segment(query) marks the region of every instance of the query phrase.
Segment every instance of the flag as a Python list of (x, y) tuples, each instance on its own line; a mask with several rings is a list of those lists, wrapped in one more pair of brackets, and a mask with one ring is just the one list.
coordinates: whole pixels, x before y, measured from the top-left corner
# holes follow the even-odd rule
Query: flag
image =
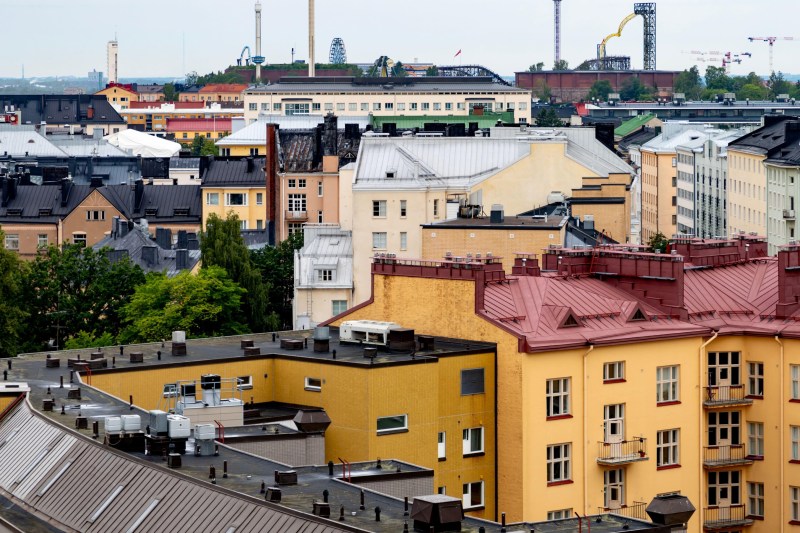
[(462, 51), (460, 48), (457, 53), (454, 56), (454, 58), (458, 56), (462, 53)]

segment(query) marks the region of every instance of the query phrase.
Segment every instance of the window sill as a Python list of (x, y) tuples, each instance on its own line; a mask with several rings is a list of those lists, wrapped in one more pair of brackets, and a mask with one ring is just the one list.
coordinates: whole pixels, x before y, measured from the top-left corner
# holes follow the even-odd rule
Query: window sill
[(485, 510), (485, 506), (484, 505), (478, 505), (480, 506), (467, 507), (463, 508), (464, 513), (465, 512), (471, 512)]
[(792, 459), (788, 461), (790, 462), (788, 463), (793, 464), (800, 464), (800, 460), (794, 459)]
[(657, 403), (657, 407), (676, 405), (682, 404), (681, 403), (681, 401), (677, 400), (674, 401), (658, 402)]
[(447, 460), (446, 457), (440, 457), (439, 459), (438, 457), (438, 462), (445, 462)]
[(463, 455), (464, 458), (468, 458), (485, 456), (485, 452), (481, 451), (482, 452), (476, 452), (464, 454)]
[(569, 419), (573, 418), (573, 415), (569, 414), (563, 414), (565, 415), (560, 415), (550, 416), (546, 417), (546, 420), (549, 421), (560, 420)]
[(763, 521), (764, 519), (764, 517), (763, 516), (753, 515), (746, 515), (746, 519)]
[(619, 378), (617, 379), (608, 379), (603, 381), (603, 384), (608, 384), (623, 383), (627, 381), (627, 380), (623, 378)]
[(789, 523), (791, 525), (800, 525), (800, 520), (790, 520)]
[(389, 435), (409, 432), (410, 431), (406, 428), (402, 429), (388, 430), (381, 431), (378, 431), (377, 434), (379, 436)]
[(762, 455), (748, 455), (747, 454), (746, 459), (756, 461), (762, 461), (764, 460), (764, 456)]
[(754, 395), (750, 394), (745, 396), (746, 399), (756, 399), (763, 400), (763, 395)]
[(547, 485), (549, 487), (564, 485), (572, 484), (575, 482), (572, 480), (560, 480), (562, 481), (558, 481), (548, 482)]
[(657, 466), (657, 471), (674, 469), (681, 468), (681, 464), (672, 464), (670, 465)]
[(791, 403), (800, 403), (800, 399), (793, 398), (788, 401)]
[(305, 392), (306, 391), (315, 392), (321, 392), (321, 388), (308, 387), (304, 387)]

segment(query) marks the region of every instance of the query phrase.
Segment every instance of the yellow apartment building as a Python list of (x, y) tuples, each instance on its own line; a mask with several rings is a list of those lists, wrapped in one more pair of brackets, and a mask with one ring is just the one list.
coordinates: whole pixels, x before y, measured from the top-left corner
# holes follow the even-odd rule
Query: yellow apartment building
[(249, 157), (232, 159), (220, 158), (212, 158), (209, 162), (201, 187), (202, 193), (202, 224), (204, 229), (208, 218), (212, 213), (224, 219), (231, 211), (239, 217), (243, 229), (267, 229), (268, 195), (264, 164), (264, 158)]
[[(340, 458), (350, 462), (396, 459), (434, 470), (434, 485), (439, 492), (461, 496), (463, 483), (470, 485), (469, 500), (464, 509), (471, 515), (493, 519), (496, 515), (495, 459), (497, 438), (495, 420), (495, 347), (488, 343), (466, 343), (451, 339), (432, 339), (430, 345), (420, 347), (415, 353), (380, 351), (375, 360), (365, 358), (362, 345), (342, 342), (334, 329), (330, 344), (337, 354), (315, 352), (312, 346), (298, 351), (281, 349), (281, 339), (304, 339), (310, 332), (285, 332), (274, 342), (266, 335), (249, 336), (261, 349), (263, 355), (242, 357), (238, 338), (215, 346), (220, 356), (181, 363), (92, 372), (90, 385), (117, 397), (135, 396), (136, 405), (144, 409), (164, 408), (163, 385), (183, 380), (195, 380), (203, 374), (217, 374), (224, 378), (238, 378), (249, 385), (241, 392), (248, 403), (277, 402), (294, 406), (312, 406), (324, 409), (332, 421), (325, 434), (325, 459), (340, 464)], [(205, 342), (189, 340), (189, 351)]]
[(245, 84), (209, 84), (198, 90), (198, 97), (200, 101), (211, 102), (238, 102), (243, 100), (242, 92), (249, 87)]
[[(632, 253), (612, 246), (594, 250), (550, 250), (543, 255), (541, 265), (529, 256), (519, 256), (510, 276), (496, 259), (442, 262), (378, 258), (372, 264), (372, 294), (367, 302), (331, 320), (332, 325), (367, 317), (400, 322), (422, 334), (454, 336), (497, 343), (498, 509), (511, 520), (542, 520), (609, 509), (635, 517), (656, 494), (676, 492), (688, 497), (698, 509), (686, 531), (781, 531), (800, 523), (800, 470), (794, 471), (800, 450), (800, 330), (792, 318), (799, 313), (800, 247), (783, 248), (776, 259), (766, 259), (766, 241), (742, 236), (732, 241), (682, 241), (672, 244), (677, 255)], [(419, 294), (426, 294), (425, 305), (419, 305)]]
[(752, 152), (743, 147), (729, 145), (729, 153), (728, 160), (729, 164), (728, 217), (728, 235), (735, 235), (742, 232), (762, 235), (766, 234), (766, 213), (767, 209), (766, 194), (766, 172), (764, 164), (765, 155)]
[(221, 128), (215, 126), (214, 121), (220, 121), (229, 125), (232, 117), (242, 117), (242, 110), (223, 108), (218, 104), (211, 103), (207, 106), (201, 102), (139, 102), (132, 105), (130, 109), (123, 110), (119, 113), (125, 120), (129, 126), (142, 131), (167, 131), (167, 124), (169, 120), (191, 119), (205, 119), (211, 121), (211, 126), (208, 131), (217, 131)]
[(231, 133), (231, 119), (203, 118), (186, 119), (174, 118), (167, 118), (166, 125), (166, 129), (167, 133), (172, 134), (177, 142), (189, 144), (193, 141), (195, 137), (202, 137), (213, 140), (222, 139)]
[(139, 101), (139, 96), (137, 92), (133, 90), (133, 87), (129, 84), (109, 83), (105, 88), (93, 94), (106, 96), (107, 100), (119, 112), (130, 109), (131, 103)]

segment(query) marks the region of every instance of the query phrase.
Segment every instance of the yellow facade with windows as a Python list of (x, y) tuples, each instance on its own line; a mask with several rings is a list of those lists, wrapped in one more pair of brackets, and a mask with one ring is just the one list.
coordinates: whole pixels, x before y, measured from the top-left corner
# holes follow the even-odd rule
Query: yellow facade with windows
[(659, 152), (643, 148), (641, 150), (641, 211), (641, 238), (643, 243), (647, 243), (656, 233), (661, 233), (669, 239), (677, 233), (677, 170), (676, 152)]
[(267, 207), (267, 197), (266, 186), (238, 187), (231, 186), (227, 187), (202, 187), (202, 227), (206, 228), (206, 221), (211, 214), (215, 214), (221, 218), (226, 218), (230, 212), (236, 213), (242, 223), (242, 229), (266, 229)]
[(128, 89), (124, 86), (119, 84), (110, 84), (107, 87), (95, 93), (97, 95), (104, 95), (112, 106), (120, 110), (129, 110), (131, 102), (139, 101), (139, 97), (138, 93)]
[(746, 148), (733, 145), (728, 148), (728, 179), (727, 202), (728, 234), (735, 235), (740, 232), (767, 235), (767, 185), (766, 168), (764, 164), (766, 156), (760, 153), (748, 152)]

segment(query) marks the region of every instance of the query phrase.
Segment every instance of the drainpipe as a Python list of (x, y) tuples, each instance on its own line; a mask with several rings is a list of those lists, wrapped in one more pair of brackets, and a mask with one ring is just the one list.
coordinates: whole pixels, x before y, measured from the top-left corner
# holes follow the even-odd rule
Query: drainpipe
[[(785, 466), (785, 445), (783, 432), (785, 425), (785, 393), (784, 389), (785, 385), (784, 364), (784, 343), (780, 340), (779, 335), (775, 335), (774, 339), (780, 346), (780, 411), (780, 464)], [(785, 488), (784, 484), (785, 478), (785, 470), (782, 465), (780, 472), (780, 498), (781, 506), (780, 523), (784, 525), (785, 515), (785, 504), (784, 506)]]
[(584, 353), (582, 361), (583, 385), (583, 427), (582, 442), (584, 450), (583, 481), (583, 506), (584, 514), (587, 514), (588, 498), (588, 481), (589, 447), (586, 439), (588, 431), (588, 416), (587, 412), (588, 400), (588, 381), (586, 373), (588, 356), (594, 349), (594, 345), (590, 345), (589, 349)]
[(704, 500), (703, 479), (702, 451), (704, 439), (703, 424), (704, 420), (703, 401), (703, 377), (705, 365), (705, 360), (704, 356), (706, 352), (706, 347), (718, 337), (718, 331), (714, 331), (713, 336), (707, 341), (703, 343), (699, 349), (698, 387), (698, 394), (700, 414), (698, 418), (699, 442), (699, 451), (701, 455), (698, 467), (698, 495), (700, 502), (699, 507), (701, 511), (701, 524), (703, 519)]

